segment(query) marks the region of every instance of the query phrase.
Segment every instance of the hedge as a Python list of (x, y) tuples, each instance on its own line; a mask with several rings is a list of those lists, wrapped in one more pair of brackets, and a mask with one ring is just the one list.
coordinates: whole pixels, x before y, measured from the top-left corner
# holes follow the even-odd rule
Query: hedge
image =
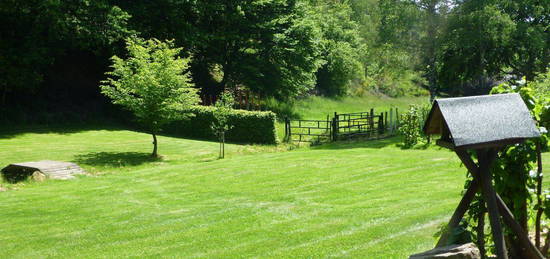
[[(238, 110), (234, 110), (230, 116), (229, 121), (233, 127), (226, 134), (226, 140), (230, 142), (268, 144), (277, 144), (276, 123), (276, 115), (272, 112)], [(192, 108), (193, 117), (187, 120), (173, 122), (165, 127), (163, 132), (179, 136), (194, 138), (216, 140), (218, 140), (210, 127), (214, 118), (213, 113), (214, 107), (210, 106), (197, 106)]]

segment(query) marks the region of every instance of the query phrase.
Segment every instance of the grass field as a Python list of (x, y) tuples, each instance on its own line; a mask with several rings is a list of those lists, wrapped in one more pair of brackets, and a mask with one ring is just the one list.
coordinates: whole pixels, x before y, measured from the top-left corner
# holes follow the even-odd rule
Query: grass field
[(28, 182), (15, 185), (2, 184), (11, 190), (0, 192), (0, 258), (65, 257), (121, 257), (260, 258), (346, 257), (367, 258), (401, 258), (430, 248), (434, 242), (433, 234), (441, 223), (446, 222), (458, 201), (464, 178), (464, 170), (452, 153), (433, 147), (423, 150), (402, 150), (395, 145), (397, 139), (352, 143), (339, 143), (281, 152), (282, 147), (227, 145), (227, 160), (216, 160), (217, 143), (160, 137), (160, 153), (165, 156), (161, 161), (147, 158), (151, 147), (149, 135), (113, 128), (101, 130), (91, 128), (82, 130), (46, 131), (4, 134), (0, 139), (0, 164), (43, 159), (75, 161), (94, 174), (67, 181)]
[(314, 96), (312, 96), (296, 102), (294, 110), (302, 119), (326, 119), (327, 114), (333, 116), (334, 112), (342, 113), (363, 112), (368, 111), (372, 108), (377, 112), (387, 112), (390, 107), (397, 108), (402, 111), (406, 110), (411, 104), (429, 104), (429, 97), (425, 96), (421, 97), (407, 97), (395, 98), (375, 96), (357, 97), (344, 97), (336, 99)]

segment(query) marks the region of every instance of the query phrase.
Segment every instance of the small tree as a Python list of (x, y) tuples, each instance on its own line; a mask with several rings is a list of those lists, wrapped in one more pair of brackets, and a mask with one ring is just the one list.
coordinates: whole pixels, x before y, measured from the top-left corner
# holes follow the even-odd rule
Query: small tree
[(154, 146), (152, 156), (157, 157), (157, 135), (164, 125), (175, 120), (187, 118), (192, 115), (188, 111), (191, 106), (197, 104), (199, 99), (191, 81), (191, 75), (187, 71), (190, 58), (178, 58), (181, 48), (175, 48), (173, 41), (160, 41), (156, 39), (146, 40), (134, 37), (127, 39), (126, 46), (129, 58), (123, 59), (116, 56), (111, 57), (113, 71), (106, 73), (109, 79), (102, 81), (101, 92), (110, 98), (114, 104), (120, 105), (134, 113), (138, 121), (152, 134)]
[(214, 119), (212, 123), (211, 127), (213, 131), (217, 136), (220, 143), (219, 158), (224, 158), (225, 133), (233, 127), (229, 122), (229, 117), (231, 113), (232, 108), (234, 104), (234, 99), (233, 95), (229, 92), (225, 91), (221, 95), (218, 101), (216, 102), (215, 107), (216, 108), (213, 113)]

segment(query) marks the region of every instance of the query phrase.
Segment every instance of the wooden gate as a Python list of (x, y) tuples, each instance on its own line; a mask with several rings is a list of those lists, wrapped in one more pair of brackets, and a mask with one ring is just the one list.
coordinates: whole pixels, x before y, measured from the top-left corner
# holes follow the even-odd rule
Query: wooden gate
[(317, 143), (326, 142), (331, 140), (332, 133), (332, 129), (331, 122), (328, 116), (326, 120), (292, 120), (286, 119), (285, 126), (285, 137), (287, 142), (304, 142)]
[(326, 120), (295, 120), (285, 119), (285, 141), (290, 142), (304, 142), (317, 143), (356, 138), (359, 137), (370, 139), (383, 137), (393, 135), (396, 131), (398, 123), (398, 110), (393, 108), (388, 112), (382, 112), (376, 115), (373, 108), (367, 112), (363, 112), (339, 114), (336, 111), (332, 120), (328, 115)]

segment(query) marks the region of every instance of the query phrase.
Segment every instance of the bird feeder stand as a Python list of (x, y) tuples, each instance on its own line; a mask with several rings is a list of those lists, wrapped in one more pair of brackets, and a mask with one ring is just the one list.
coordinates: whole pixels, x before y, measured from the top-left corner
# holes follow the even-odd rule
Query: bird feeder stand
[[(508, 259), (500, 217), (502, 217), (503, 221), (519, 239), (524, 258), (545, 258), (530, 240), (526, 231), (519, 225), (506, 205), (493, 188), (490, 169), (497, 156), (498, 150), (506, 146), (523, 142), (527, 139), (541, 136), (524, 102), (518, 94), (493, 95), (440, 99), (435, 100), (423, 129), (427, 135), (435, 134), (442, 136), (435, 142), (440, 146), (453, 150), (469, 171), (473, 178), (451, 218), (445, 231), (441, 236), (436, 247), (446, 246), (451, 231), (457, 227), (469, 207), (477, 192), (480, 191), (486, 204), (490, 222), (497, 258)], [(478, 160), (476, 164), (472, 159), (469, 152), (476, 152)]]

